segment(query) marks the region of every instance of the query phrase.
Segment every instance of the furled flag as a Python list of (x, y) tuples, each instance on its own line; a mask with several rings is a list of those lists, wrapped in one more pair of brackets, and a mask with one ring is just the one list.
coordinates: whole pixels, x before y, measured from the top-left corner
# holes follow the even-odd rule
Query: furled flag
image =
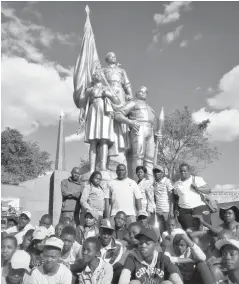
[(73, 82), (74, 86), (74, 90), (73, 97), (75, 105), (82, 110), (84, 109), (85, 114), (84, 117), (86, 117), (88, 110), (89, 103), (85, 96), (86, 89), (91, 86), (92, 79), (92, 75), (96, 69), (101, 67), (96, 47), (95, 42), (94, 36), (90, 21), (89, 13), (90, 11), (87, 5), (85, 9), (87, 15), (85, 24), (84, 29), (84, 34), (81, 46), (81, 50), (76, 62), (74, 70)]

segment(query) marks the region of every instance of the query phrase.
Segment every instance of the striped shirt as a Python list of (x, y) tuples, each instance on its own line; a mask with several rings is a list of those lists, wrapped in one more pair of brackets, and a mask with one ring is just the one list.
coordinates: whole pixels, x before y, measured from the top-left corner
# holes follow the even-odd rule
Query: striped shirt
[(155, 181), (153, 184), (154, 192), (156, 207), (156, 212), (160, 214), (165, 213), (169, 213), (170, 211), (170, 206), (172, 201), (170, 195), (171, 197), (171, 195), (173, 188), (171, 181), (168, 178), (164, 177), (161, 181), (157, 182)]
[(141, 192), (142, 196), (142, 200), (141, 201), (142, 205), (142, 209), (143, 211), (152, 212), (150, 213), (154, 212), (155, 208), (154, 198), (154, 194), (152, 185), (151, 181), (147, 180), (144, 178), (139, 184), (138, 182), (138, 186)]

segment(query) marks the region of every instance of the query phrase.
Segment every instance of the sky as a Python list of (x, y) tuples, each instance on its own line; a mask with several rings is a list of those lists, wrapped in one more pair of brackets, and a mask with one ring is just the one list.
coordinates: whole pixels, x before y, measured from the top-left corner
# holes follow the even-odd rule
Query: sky
[[(7, 2), (1, 1), (1, 14), (2, 58), (1, 63), (2, 129), (8, 126), (20, 130), (24, 135), (25, 139), (39, 141), (40, 147), (50, 152), (52, 160), (55, 160), (58, 121), (62, 108), (65, 113), (64, 129), (66, 137), (71, 137), (79, 127), (77, 120), (78, 111), (73, 102), (73, 82), (72, 77), (74, 65), (79, 54), (86, 15), (84, 6), (89, 5), (91, 22), (95, 37), (96, 46), (102, 66), (107, 52), (114, 51), (118, 60), (127, 73), (134, 93), (141, 84), (147, 86), (149, 91), (148, 103), (159, 113), (163, 105), (166, 115), (187, 105), (193, 113), (193, 119), (197, 122), (209, 118), (210, 144), (217, 146), (221, 154), (219, 160), (210, 165), (200, 173), (214, 189), (230, 189), (239, 187), (238, 169), (239, 135), (239, 33), (238, 2), (82, 2)], [(87, 154), (88, 148), (82, 140), (66, 142), (66, 155), (67, 169), (77, 166), (81, 157)]]

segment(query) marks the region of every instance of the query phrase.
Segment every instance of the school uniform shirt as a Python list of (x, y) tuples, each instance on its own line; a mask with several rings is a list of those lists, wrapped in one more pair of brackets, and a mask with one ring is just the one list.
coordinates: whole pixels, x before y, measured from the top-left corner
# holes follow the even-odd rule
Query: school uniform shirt
[(106, 199), (107, 198), (111, 199), (111, 216), (115, 216), (118, 211), (123, 211), (125, 212), (127, 216), (136, 216), (135, 201), (135, 199), (142, 199), (142, 195), (138, 186), (136, 182), (132, 179), (128, 178), (121, 180), (120, 180), (116, 178), (116, 179), (109, 181), (108, 186), (108, 190), (106, 195)]
[(54, 275), (49, 275), (44, 273), (43, 266), (43, 265), (33, 269), (31, 273), (31, 274), (27, 280), (26, 284), (71, 284), (72, 280), (72, 274), (70, 270), (64, 265), (63, 264), (59, 264), (59, 267), (57, 271)]
[(87, 266), (84, 271), (79, 274), (78, 275), (78, 283), (81, 284), (111, 284), (113, 277), (113, 269), (112, 265), (106, 262), (101, 258), (99, 258), (100, 260), (98, 267), (96, 268), (94, 272)]
[(174, 191), (177, 196), (178, 194), (179, 199), (178, 203), (179, 207), (183, 208), (184, 209), (192, 209), (201, 206), (206, 204), (201, 200), (201, 196), (197, 193), (191, 188), (191, 185), (194, 181), (198, 188), (199, 187), (207, 185), (206, 184), (206, 183), (202, 177), (197, 176), (193, 177), (191, 176), (186, 180), (182, 181), (182, 180), (177, 181), (174, 185)]
[(141, 254), (137, 249), (134, 252), (128, 255), (125, 261), (124, 268), (122, 272), (120, 277), (119, 284), (129, 284), (131, 280), (138, 280), (141, 284), (148, 283), (159, 284), (168, 279), (170, 275), (178, 272), (176, 266), (170, 261), (169, 257), (160, 252), (154, 251), (153, 259), (151, 263), (149, 264), (144, 261)]

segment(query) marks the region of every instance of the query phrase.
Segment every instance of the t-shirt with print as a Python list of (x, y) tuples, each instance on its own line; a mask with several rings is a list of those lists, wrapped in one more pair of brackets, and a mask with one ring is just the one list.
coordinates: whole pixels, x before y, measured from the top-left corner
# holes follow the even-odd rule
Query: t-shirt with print
[(179, 201), (178, 203), (179, 207), (186, 209), (191, 209), (200, 206), (205, 205), (205, 203), (201, 200), (201, 196), (197, 193), (191, 188), (191, 184), (194, 183), (199, 187), (207, 185), (206, 184), (206, 183), (202, 177), (197, 176), (193, 177), (191, 176), (186, 180), (182, 181), (182, 180), (177, 181), (174, 185), (174, 189), (175, 193), (179, 196)]
[(115, 216), (118, 211), (124, 211), (127, 215), (131, 215), (135, 216), (136, 215), (135, 206), (135, 199), (141, 199), (142, 195), (138, 186), (136, 182), (129, 178), (127, 178), (123, 180), (116, 179), (109, 181), (108, 186), (108, 191), (106, 194), (105, 198), (107, 198), (111, 199), (112, 208), (111, 211), (111, 216)]
[(165, 256), (162, 252), (154, 252), (154, 257), (150, 265), (145, 262), (142, 258), (141, 253), (137, 250), (133, 253), (128, 255), (125, 261), (124, 269), (128, 269), (131, 273), (131, 280), (137, 280), (143, 284), (161, 284), (164, 280), (168, 280), (169, 276), (174, 273), (178, 273), (176, 266), (170, 261), (169, 257)]
[(49, 275), (45, 274), (43, 269), (43, 265), (39, 266), (39, 267), (32, 270), (31, 276), (29, 276), (29, 278), (26, 282), (26, 284), (71, 284), (72, 280), (72, 274), (71, 272), (65, 265), (61, 264), (60, 263), (58, 271), (53, 275)]

